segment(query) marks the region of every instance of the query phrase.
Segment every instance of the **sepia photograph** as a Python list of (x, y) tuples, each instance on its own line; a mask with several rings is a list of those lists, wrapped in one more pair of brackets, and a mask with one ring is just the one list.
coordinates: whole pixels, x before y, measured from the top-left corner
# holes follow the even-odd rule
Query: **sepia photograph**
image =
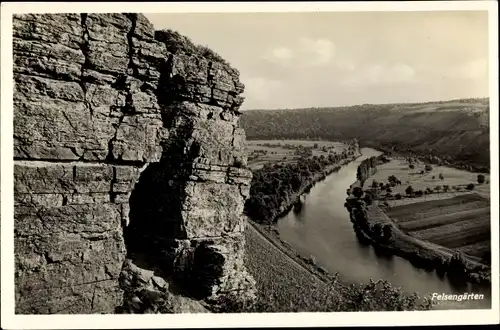
[[(403, 3), (322, 3), (280, 3), (259, 4), (211, 3), (143, 4), (137, 3), (53, 3), (42, 9), (35, 4), (2, 4), (2, 246), (2, 314), (10, 317), (4, 328), (54, 328), (56, 324), (29, 321), (32, 316), (62, 317), (65, 325), (90, 328), (91, 317), (109, 315), (109, 321), (95, 321), (94, 327), (126, 327), (156, 319), (162, 327), (174, 325), (167, 318), (180, 313), (193, 324), (272, 325), (333, 325), (340, 323), (390, 324), (391, 320), (429, 322), (442, 314), (441, 324), (483, 324), (499, 322), (498, 261), (498, 3), (490, 1), (415, 2), (403, 8)], [(121, 318), (135, 314), (138, 322)]]

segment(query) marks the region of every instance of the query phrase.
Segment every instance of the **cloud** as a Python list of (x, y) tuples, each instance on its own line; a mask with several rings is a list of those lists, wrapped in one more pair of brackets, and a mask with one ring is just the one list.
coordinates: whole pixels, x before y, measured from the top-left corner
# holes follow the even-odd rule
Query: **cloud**
[(308, 63), (314, 66), (324, 65), (330, 62), (334, 55), (335, 51), (335, 46), (333, 42), (327, 39), (317, 39), (301, 38), (299, 41), (300, 47), (306, 56)]
[(285, 60), (293, 58), (294, 56), (293, 52), (288, 48), (284, 47), (280, 47), (273, 50), (272, 53), (273, 58), (280, 60)]
[(369, 85), (388, 84), (408, 82), (414, 81), (416, 73), (412, 67), (403, 63), (399, 63), (391, 65), (373, 64), (364, 66), (356, 69), (355, 71), (342, 82), (342, 85), (349, 86), (360, 86)]
[(487, 59), (483, 58), (479, 58), (457, 66), (451, 69), (448, 76), (452, 78), (471, 79), (476, 80), (474, 79), (488, 78), (488, 63)]
[(267, 52), (263, 57), (265, 60), (280, 64), (284, 66), (298, 66), (302, 67), (327, 65), (333, 59), (335, 52), (335, 45), (331, 40), (320, 38), (321, 39), (302, 38), (298, 38), (294, 44), (287, 47), (283, 46), (279, 46)]
[(280, 46), (269, 51), (263, 56), (263, 60), (264, 59), (275, 64), (280, 64), (284, 66), (291, 64), (291, 60), (295, 57), (294, 51), (287, 47)]
[(261, 101), (269, 100), (278, 90), (282, 88), (282, 83), (279, 81), (260, 76), (256, 77), (243, 78), (242, 81), (245, 85), (245, 89), (244, 96), (248, 99), (256, 100)]

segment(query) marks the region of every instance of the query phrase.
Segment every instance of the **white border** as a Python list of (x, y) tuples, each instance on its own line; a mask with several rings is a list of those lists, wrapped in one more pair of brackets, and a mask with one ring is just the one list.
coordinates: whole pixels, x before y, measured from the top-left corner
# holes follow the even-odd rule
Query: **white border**
[(491, 153), (492, 247), (499, 247), (499, 200), (498, 127), (498, 5), (496, 1), (413, 1), (409, 2), (275, 2), (206, 3), (103, 3), (2, 3), (1, 12), (1, 140), (1, 220), (1, 258), (2, 280), (1, 284), (2, 328), (9, 329), (21, 329), (98, 328), (102, 329), (117, 328), (138, 328), (239, 327), (280, 326), (289, 327), (312, 326), (419, 325), (499, 324), (499, 249), (492, 249), (492, 280), (492, 310), (484, 310), (408, 312), (305, 313), (253, 314), (190, 314), (154, 315), (14, 315), (13, 194), (13, 154), (12, 115), (13, 111), (12, 96), (12, 13), (101, 12), (183, 13), (192, 12), (293, 12), (334, 11), (431, 11), (484, 10), (489, 12), (490, 52), (490, 129)]

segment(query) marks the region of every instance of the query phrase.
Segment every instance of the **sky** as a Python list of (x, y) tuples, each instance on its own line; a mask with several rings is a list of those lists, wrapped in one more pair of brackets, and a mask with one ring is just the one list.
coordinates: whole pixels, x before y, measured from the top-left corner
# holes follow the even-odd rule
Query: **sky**
[(428, 11), (424, 12), (333, 12), (299, 13), (223, 13), (145, 14), (157, 29), (173, 29), (188, 37), (195, 43), (209, 46), (240, 71), (240, 79), (245, 85), (243, 110), (252, 109), (294, 108), (340, 106), (371, 103), (424, 102), (426, 101), (488, 96), (488, 15), (486, 11)]

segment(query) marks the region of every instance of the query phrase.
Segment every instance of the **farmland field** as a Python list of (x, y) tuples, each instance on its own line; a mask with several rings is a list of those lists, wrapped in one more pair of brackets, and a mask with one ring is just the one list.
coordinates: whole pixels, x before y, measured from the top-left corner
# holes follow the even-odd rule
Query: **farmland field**
[[(377, 166), (377, 172), (366, 181), (369, 186), (373, 181), (388, 183), (388, 177), (392, 175), (396, 176), (403, 184), (391, 188), (393, 195), (399, 193), (404, 195), (407, 188), (410, 184), (415, 191), (420, 190), (424, 191), (429, 188), (437, 192), (436, 187), (440, 186), (438, 192), (443, 192), (448, 186), (448, 192), (467, 191), (466, 186), (471, 183), (475, 185), (474, 191), (487, 198), (489, 197), (490, 191), (490, 183), (489, 185), (490, 175), (487, 173), (483, 173), (485, 177), (485, 183), (478, 184), (477, 179), (478, 173), (474, 173), (445, 166), (432, 165), (432, 171), (425, 171), (425, 164), (420, 162), (414, 164), (414, 168), (410, 170), (408, 161), (403, 158), (393, 158), (390, 162)], [(439, 178), (442, 173), (442, 179)]]
[(468, 210), (472, 210), (480, 208), (489, 207), (489, 201), (475, 194), (466, 194), (446, 199), (442, 199), (408, 204), (400, 206), (392, 207), (388, 213), (388, 215), (398, 223), (435, 216), (443, 214), (448, 214)]
[(440, 214), (442, 215), (431, 216), (427, 213), (421, 215), (423, 219), (418, 219), (410, 221), (404, 222), (399, 226), (403, 229), (408, 232), (415, 231), (422, 231), (427, 229), (434, 228), (437, 226), (442, 226), (452, 224), (469, 220), (471, 218), (476, 218), (479, 216), (486, 216), (488, 222), (489, 220), (490, 209), (488, 207), (482, 208), (468, 211), (468, 210), (459, 212)]
[(471, 256), (481, 257), (490, 251), (490, 208), (489, 201), (475, 194), (468, 194), (451, 198), (410, 204), (393, 207), (387, 211), (388, 216), (405, 232), (413, 237), (449, 248), (455, 249)]

